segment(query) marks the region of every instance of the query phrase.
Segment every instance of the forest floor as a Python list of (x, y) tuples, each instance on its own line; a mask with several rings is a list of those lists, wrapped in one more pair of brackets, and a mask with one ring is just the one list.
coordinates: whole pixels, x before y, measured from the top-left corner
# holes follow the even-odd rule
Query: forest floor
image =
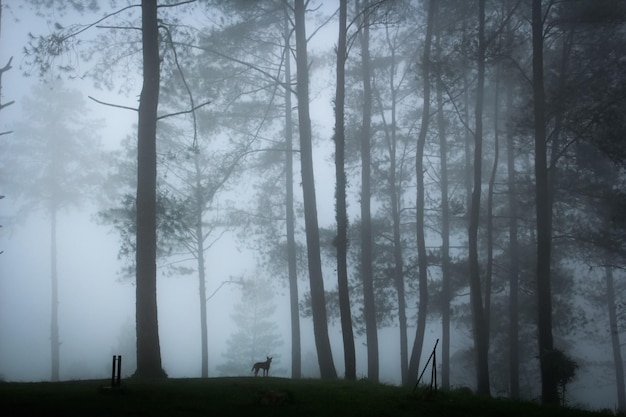
[(563, 407), (549, 407), (530, 402), (480, 398), (465, 390), (432, 392), (425, 388), (412, 389), (361, 381), (303, 379), (295, 380), (267, 377), (243, 377), (239, 378), (169, 379), (158, 381), (123, 380), (120, 388), (110, 388), (110, 381), (74, 381), (54, 383), (0, 383), (0, 415), (5, 416), (194, 416), (347, 416), (381, 417), (402, 416), (482, 416), (560, 416), (567, 417), (598, 416), (603, 414)]

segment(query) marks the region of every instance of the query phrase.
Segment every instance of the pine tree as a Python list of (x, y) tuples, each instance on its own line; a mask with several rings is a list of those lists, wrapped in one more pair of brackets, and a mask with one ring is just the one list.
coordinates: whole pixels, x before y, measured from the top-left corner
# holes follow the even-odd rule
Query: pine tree
[[(235, 312), (230, 316), (237, 327), (236, 331), (231, 334), (227, 342), (227, 349), (223, 356), (226, 362), (217, 367), (218, 372), (225, 376), (246, 376), (250, 375), (252, 363), (264, 360), (268, 356), (273, 357), (272, 365), (278, 365), (277, 348), (283, 344), (278, 328), (273, 316), (276, 308), (273, 298), (273, 290), (269, 281), (264, 278), (242, 280), (241, 302), (235, 305)], [(274, 374), (275, 367), (270, 372)]]

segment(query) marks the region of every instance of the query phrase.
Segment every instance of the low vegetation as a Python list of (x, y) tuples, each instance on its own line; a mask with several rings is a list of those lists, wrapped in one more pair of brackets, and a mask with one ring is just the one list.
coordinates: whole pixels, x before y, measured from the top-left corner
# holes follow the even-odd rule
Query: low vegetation
[(433, 416), (561, 416), (568, 417), (601, 415), (600, 413), (555, 406), (543, 406), (530, 402), (480, 398), (465, 390), (431, 392), (426, 388), (413, 389), (371, 383), (366, 381), (324, 380), (294, 380), (275, 378), (242, 378), (172, 379), (158, 381), (125, 380), (119, 388), (111, 388), (106, 381), (77, 381), (54, 383), (0, 383), (0, 408), (3, 416), (111, 416), (233, 416), (237, 415), (260, 416), (416, 416), (424, 417)]

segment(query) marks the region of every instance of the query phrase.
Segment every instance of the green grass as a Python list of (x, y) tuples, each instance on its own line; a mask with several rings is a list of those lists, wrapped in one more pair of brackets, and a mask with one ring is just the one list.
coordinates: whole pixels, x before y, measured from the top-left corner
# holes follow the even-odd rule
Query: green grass
[(121, 388), (107, 388), (108, 381), (77, 381), (54, 383), (0, 383), (0, 416), (199, 416), (342, 416), (384, 417), (397, 416), (507, 416), (559, 416), (568, 417), (601, 415), (586, 411), (555, 407), (545, 407), (529, 402), (479, 398), (465, 391), (438, 392), (433, 396), (428, 396), (426, 390), (419, 389), (413, 394), (412, 389), (371, 383), (366, 381), (324, 380), (293, 380), (277, 378), (243, 378), (173, 379), (158, 381), (144, 381), (124, 380)]

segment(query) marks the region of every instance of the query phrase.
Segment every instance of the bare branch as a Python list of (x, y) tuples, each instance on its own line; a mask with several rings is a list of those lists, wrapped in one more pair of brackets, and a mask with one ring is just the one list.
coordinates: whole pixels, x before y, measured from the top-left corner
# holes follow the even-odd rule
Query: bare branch
[(277, 84), (290, 91), (294, 94), (296, 94), (296, 92), (289, 83), (284, 82), (277, 77), (253, 64), (236, 58), (225, 54), (211, 48), (191, 45), (189, 45), (190, 47), (211, 53), (216, 55), (227, 60), (237, 63), (245, 67), (253, 70), (258, 72), (267, 77)]
[(177, 53), (176, 48), (174, 45), (172, 36), (168, 26), (162, 25), (158, 26), (162, 28), (166, 31), (173, 52), (174, 58), (175, 63), (182, 81), (188, 94), (192, 110), (194, 135), (193, 136), (193, 148), (197, 148), (197, 121), (195, 111), (195, 105), (193, 95), (191, 90), (187, 82), (179, 62)]
[(11, 101), (9, 102), (4, 104), (0, 104), (0, 110), (10, 105), (14, 104), (15, 101)]
[(127, 26), (113, 26), (101, 25), (97, 25), (96, 28), (101, 29), (106, 29), (125, 30), (136, 30), (141, 31), (142, 29), (141, 27)]
[(182, 5), (193, 3), (197, 0), (186, 0), (188, 1), (183, 1), (179, 3), (171, 4), (165, 4), (157, 5), (157, 8), (172, 7), (176, 7)]
[(125, 109), (129, 110), (138, 111), (138, 109), (137, 108), (127, 107), (129, 106), (118, 105), (101, 101), (96, 99), (91, 96), (88, 96), (88, 98), (100, 104), (113, 107)]
[(202, 107), (211, 103), (211, 101), (207, 101), (207, 102), (201, 104), (192, 108), (192, 109), (182, 111), (174, 113), (167, 114), (157, 117), (157, 120), (160, 120), (166, 118), (183, 114), (191, 113), (198, 109), (198, 108)]
[(12, 67), (11, 65), (13, 57), (11, 57), (6, 65), (2, 68), (0, 68), (0, 74), (5, 72), (11, 69)]
[(226, 281), (223, 281), (212, 294), (208, 297), (207, 296), (206, 302), (208, 302), (212, 297), (216, 295), (216, 294), (224, 285), (229, 284), (242, 284), (240, 281), (230, 280)]
[(97, 25), (101, 22), (111, 17), (131, 8), (137, 7), (141, 7), (141, 4), (136, 4), (134, 5), (130, 5), (111, 13), (92, 23), (83, 27), (81, 29), (62, 37), (62, 40), (66, 40), (79, 34)]
[[(185, 110), (174, 113), (165, 114), (161, 116), (157, 117), (157, 120), (165, 119), (165, 118), (174, 116), (178, 116), (182, 114), (190, 113), (195, 111), (201, 107), (205, 106), (212, 102), (208, 101), (207, 102), (200, 104), (189, 110)], [(99, 104), (102, 104), (106, 106), (115, 107), (119, 109), (124, 109), (128, 110), (139, 111), (140, 110), (133, 107), (123, 106), (119, 104), (108, 103), (94, 98), (90, 96), (86, 96), (92, 100)]]

